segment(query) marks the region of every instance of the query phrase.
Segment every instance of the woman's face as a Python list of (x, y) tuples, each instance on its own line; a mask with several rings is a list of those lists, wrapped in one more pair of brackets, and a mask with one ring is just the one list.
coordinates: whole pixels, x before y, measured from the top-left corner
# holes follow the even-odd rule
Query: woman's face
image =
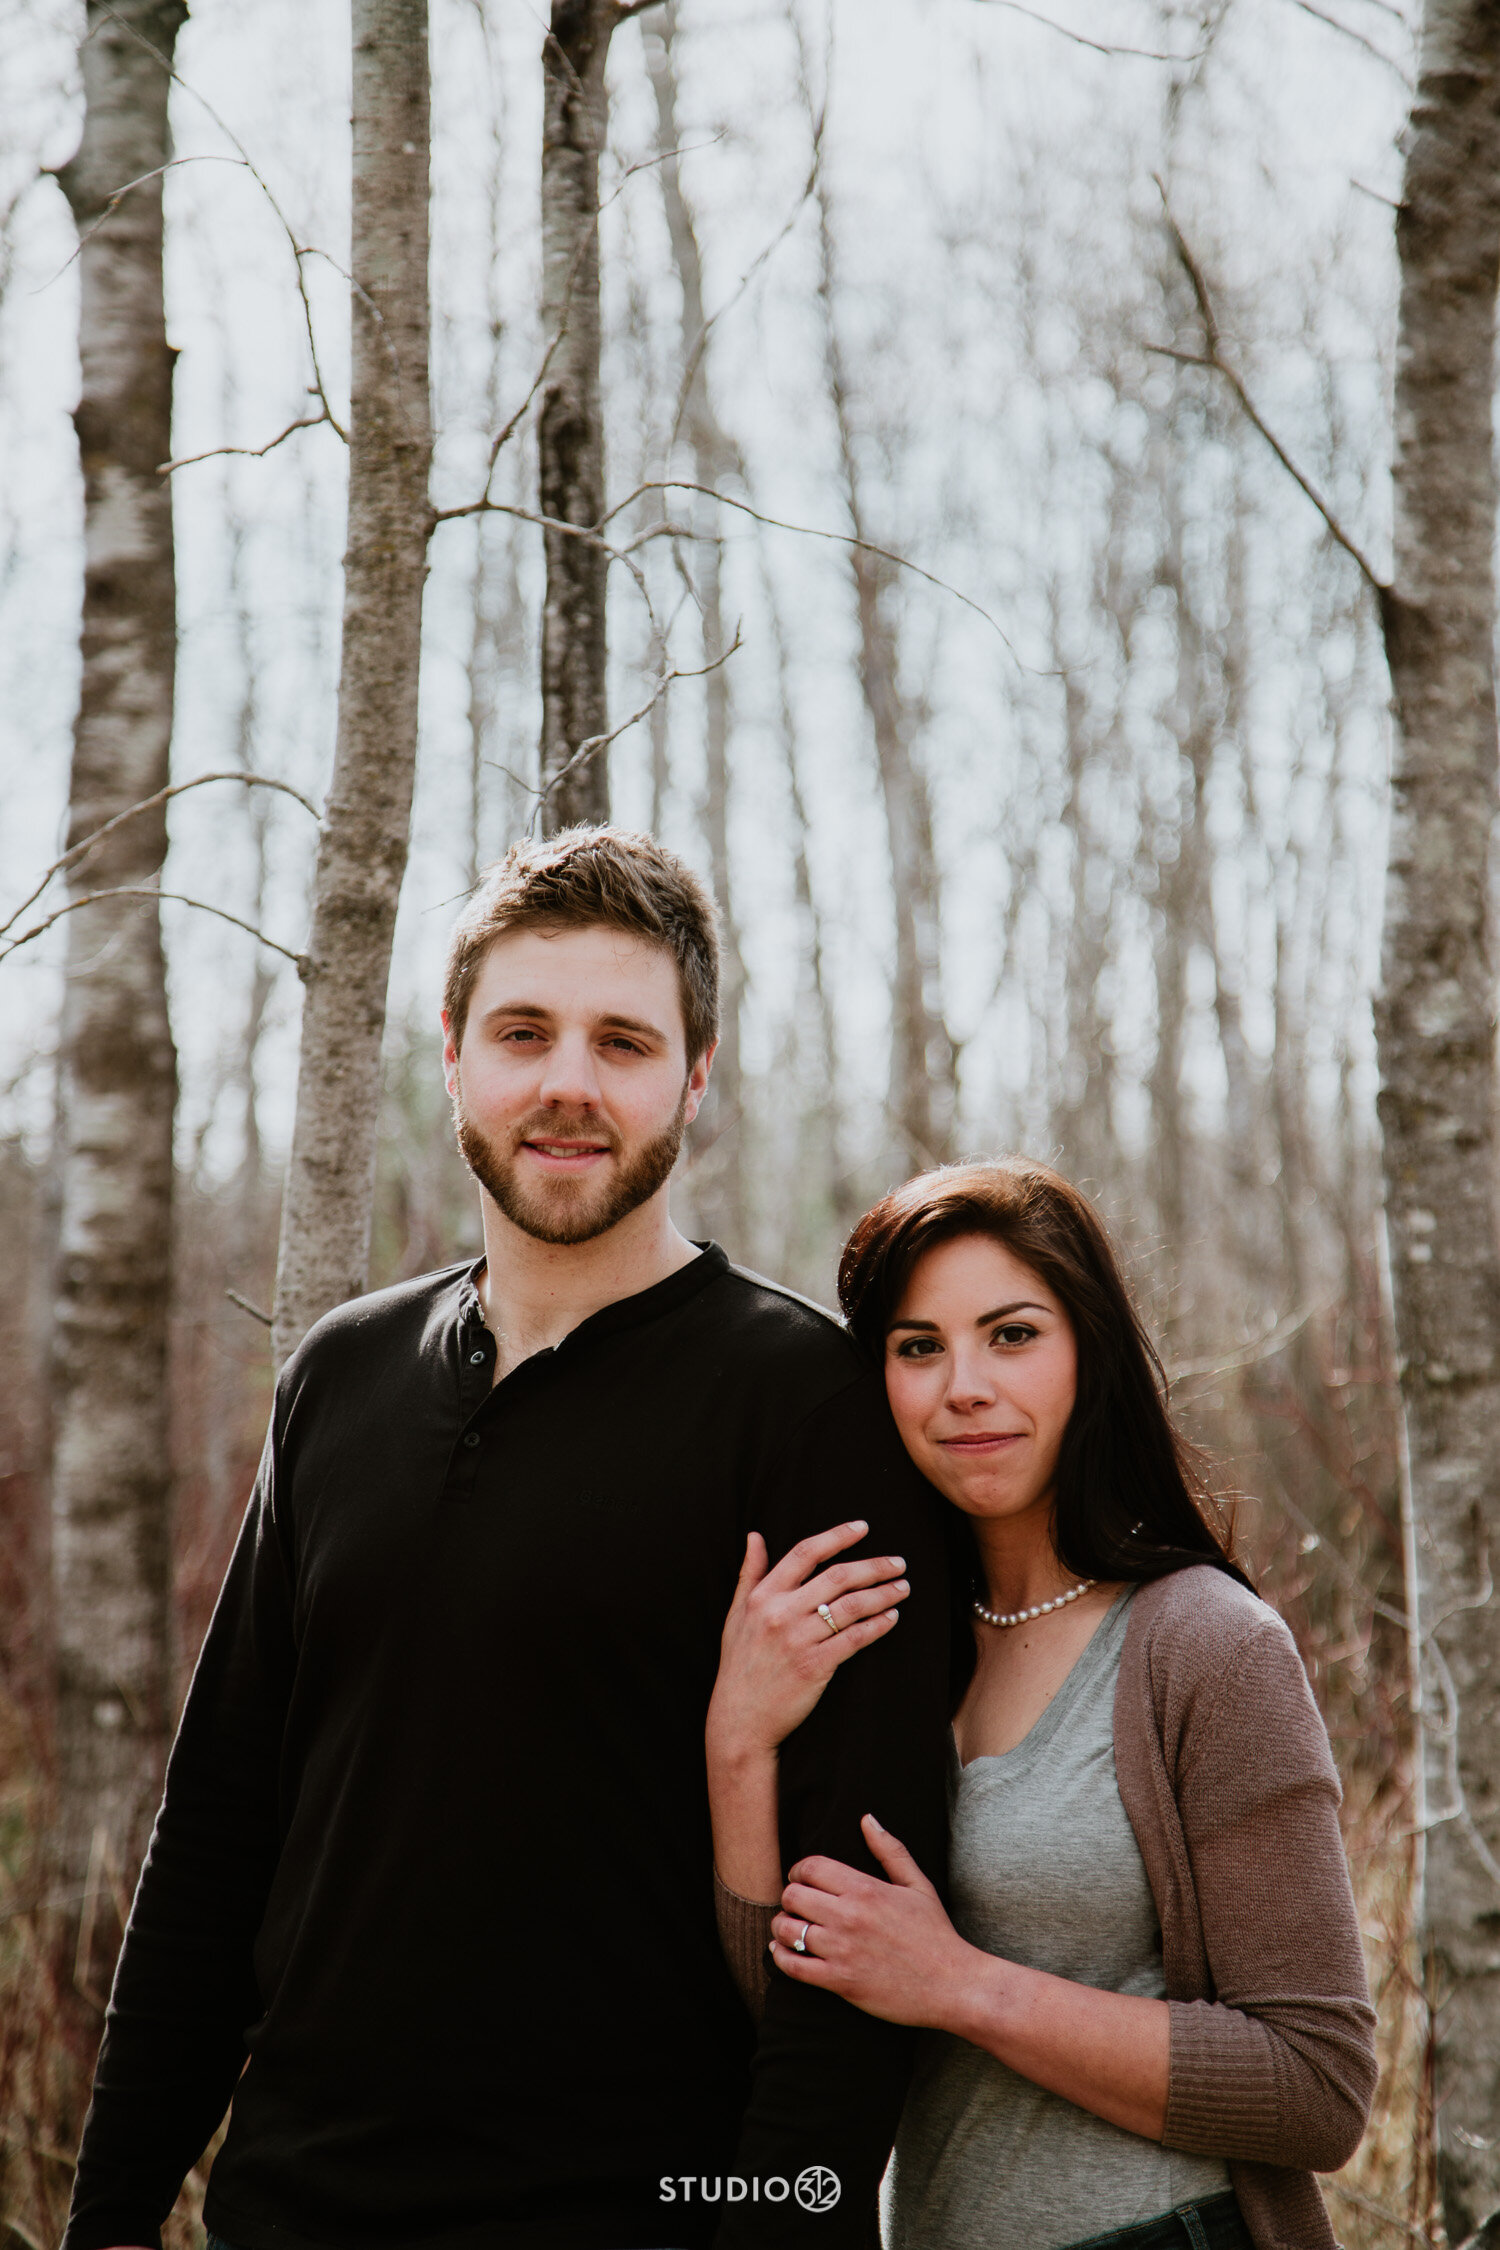
[(994, 1238), (973, 1234), (942, 1243), (918, 1259), (886, 1335), (884, 1370), (889, 1402), (904, 1444), (922, 1473), (957, 1506), (975, 1519), (1019, 1518), (1031, 1511), (1049, 1517), (1061, 1440), (1076, 1396), (1077, 1355), (1073, 1328), (1059, 1300), (1036, 1273)]

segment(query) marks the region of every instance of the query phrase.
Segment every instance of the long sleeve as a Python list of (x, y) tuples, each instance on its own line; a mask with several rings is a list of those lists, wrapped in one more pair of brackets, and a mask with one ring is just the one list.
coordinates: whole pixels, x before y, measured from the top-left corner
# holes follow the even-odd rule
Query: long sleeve
[[(854, 1553), (904, 1555), (912, 1588), (896, 1630), (840, 1668), (809, 1720), (781, 1748), (781, 1839), (785, 1865), (821, 1853), (878, 1875), (858, 1823), (872, 1811), (940, 1885), (945, 1874), (947, 1830), (943, 1748), (949, 1683), (949, 1605), (941, 1503), (914, 1471), (893, 1429), (878, 1376), (871, 1374), (814, 1412), (794, 1435), (765, 1481), (759, 1522), (774, 1560), (799, 1538), (856, 1515), (869, 1521), (870, 1535)], [(824, 2250), (850, 2250), (873, 2241), (877, 2193), (908, 2081), (915, 2035), (772, 1971), (736, 2169), (748, 2179), (790, 2181), (819, 2166), (838, 2180), (837, 2204), (809, 2210), (791, 2198), (772, 2207), (746, 2200), (727, 2216), (714, 2239), (717, 2250), (800, 2240), (804, 2227)]]
[(165, 1790), (125, 1933), (80, 2151), (65, 2250), (101, 2250), (109, 2244), (158, 2244), (161, 2224), (229, 2104), (246, 2057), (245, 2030), (260, 2011), (251, 1955), (275, 1861), (278, 1840), (277, 1765), (294, 1657), (287, 1569), (276, 1524), (273, 1434), (198, 1664), (167, 1773)]
[(761, 2020), (770, 1977), (770, 1965), (767, 1951), (777, 1904), (752, 1901), (726, 1887), (715, 1869), (714, 1882), (715, 1909), (720, 1942), (735, 1985), (756, 2023)]
[(1171, 2065), (1166, 2145), (1232, 2160), (1312, 2171), (1336, 2169), (1355, 2151), (1364, 2128), (1376, 2080), (1373, 2028), (1359, 1928), (1338, 1822), (1339, 1788), (1324, 1730), (1292, 1638), (1272, 1612), (1262, 1609), (1251, 1621), (1231, 1659), (1193, 1702), (1180, 1741), (1175, 1791), (1214, 1998), (1171, 2001)]

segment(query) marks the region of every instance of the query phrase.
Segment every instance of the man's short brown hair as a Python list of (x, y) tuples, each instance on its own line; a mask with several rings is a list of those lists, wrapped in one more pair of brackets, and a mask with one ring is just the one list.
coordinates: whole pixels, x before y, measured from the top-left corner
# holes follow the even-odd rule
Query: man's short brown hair
[(484, 876), (453, 930), (444, 978), (443, 1004), (455, 1049), (461, 1044), (475, 982), (492, 943), (514, 929), (550, 932), (603, 925), (668, 949), (676, 960), (689, 1066), (697, 1062), (717, 1039), (719, 1026), (718, 913), (710, 893), (686, 864), (647, 835), (601, 826), (574, 826), (545, 841), (518, 841)]

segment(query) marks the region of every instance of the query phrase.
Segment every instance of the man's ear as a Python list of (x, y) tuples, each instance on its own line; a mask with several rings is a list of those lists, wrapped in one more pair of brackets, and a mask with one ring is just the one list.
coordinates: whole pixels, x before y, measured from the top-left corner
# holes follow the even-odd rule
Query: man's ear
[(458, 1050), (452, 1034), (448, 1011), (444, 1008), (439, 1011), (441, 1028), (443, 1032), (443, 1065), (446, 1088), (451, 1098), (457, 1090)]
[(688, 1075), (684, 1116), (685, 1123), (690, 1124), (696, 1117), (708, 1085), (712, 1064), (718, 1045), (716, 1040), (693, 1065)]

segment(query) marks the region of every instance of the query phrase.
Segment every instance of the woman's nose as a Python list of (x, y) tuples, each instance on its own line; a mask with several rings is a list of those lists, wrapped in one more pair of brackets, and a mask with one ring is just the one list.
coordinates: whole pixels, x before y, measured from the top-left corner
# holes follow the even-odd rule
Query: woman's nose
[(993, 1403), (997, 1394), (994, 1372), (983, 1355), (962, 1350), (954, 1353), (951, 1363), (947, 1403), (956, 1408), (975, 1408)]

